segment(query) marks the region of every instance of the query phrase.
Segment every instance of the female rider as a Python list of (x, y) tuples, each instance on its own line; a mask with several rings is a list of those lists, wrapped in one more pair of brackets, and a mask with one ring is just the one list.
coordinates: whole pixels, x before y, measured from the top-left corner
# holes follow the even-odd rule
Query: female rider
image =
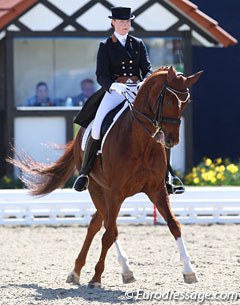
[(92, 128), (91, 134), (88, 139), (84, 153), (81, 170), (73, 186), (76, 191), (84, 191), (88, 186), (89, 178), (88, 176), (92, 168), (99, 145), (100, 133), (101, 125), (106, 115), (124, 100), (122, 93), (126, 92), (126, 87), (130, 84), (129, 89), (134, 92), (136, 91), (147, 77), (152, 73), (152, 69), (147, 50), (142, 40), (129, 35), (131, 25), (131, 21), (135, 16), (131, 14), (131, 8), (125, 7), (114, 7), (111, 9), (112, 15), (108, 17), (112, 20), (112, 25), (114, 32), (112, 36), (100, 43), (97, 58), (97, 63), (96, 74), (98, 83), (104, 88), (106, 92), (97, 111)]

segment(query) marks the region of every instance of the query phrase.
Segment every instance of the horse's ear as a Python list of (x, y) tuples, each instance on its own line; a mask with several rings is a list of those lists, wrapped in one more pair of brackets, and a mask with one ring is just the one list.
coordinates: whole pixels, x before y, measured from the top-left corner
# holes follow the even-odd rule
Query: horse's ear
[(172, 82), (175, 77), (176, 79), (176, 71), (173, 66), (169, 66), (171, 67), (168, 69), (167, 79), (168, 83), (171, 83)]
[(200, 71), (196, 73), (195, 74), (188, 77), (187, 78), (187, 82), (186, 80), (187, 86), (187, 87), (191, 87), (194, 83), (196, 83), (203, 72), (204, 71)]

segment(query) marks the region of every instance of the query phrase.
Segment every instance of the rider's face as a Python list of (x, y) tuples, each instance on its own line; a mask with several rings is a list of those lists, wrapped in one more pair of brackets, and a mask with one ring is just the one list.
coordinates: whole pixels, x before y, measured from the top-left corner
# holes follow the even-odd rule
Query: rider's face
[(39, 98), (37, 99), (43, 100), (47, 98), (48, 96), (48, 88), (44, 85), (39, 86), (36, 90), (36, 96)]
[(131, 26), (131, 22), (130, 18), (129, 20), (123, 20), (113, 19), (112, 22), (114, 28), (118, 34), (123, 35), (127, 34), (130, 30)]

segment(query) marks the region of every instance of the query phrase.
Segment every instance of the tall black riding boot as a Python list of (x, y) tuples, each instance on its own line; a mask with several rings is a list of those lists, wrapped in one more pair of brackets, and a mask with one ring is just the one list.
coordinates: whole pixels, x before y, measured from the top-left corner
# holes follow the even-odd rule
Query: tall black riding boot
[(99, 144), (99, 140), (92, 139), (91, 135), (90, 135), (87, 141), (83, 157), (82, 166), (79, 175), (76, 180), (73, 186), (75, 190), (80, 192), (88, 188), (89, 181), (89, 177), (88, 176), (93, 166), (95, 158), (96, 152), (97, 154)]

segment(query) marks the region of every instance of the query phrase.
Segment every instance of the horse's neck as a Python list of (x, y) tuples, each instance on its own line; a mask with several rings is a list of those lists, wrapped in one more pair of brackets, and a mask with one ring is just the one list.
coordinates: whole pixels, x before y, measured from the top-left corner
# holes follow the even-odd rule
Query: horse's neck
[(138, 128), (144, 130), (143, 136), (147, 134), (145, 129), (150, 130), (148, 129), (152, 130), (153, 126), (154, 125), (150, 122), (154, 119), (154, 115), (150, 106), (149, 101), (149, 97), (146, 91), (142, 90), (141, 90), (137, 96), (134, 102), (132, 112), (132, 118), (137, 122)]
[(141, 88), (142, 90), (138, 93), (134, 102), (134, 107), (139, 111), (145, 114), (150, 116), (150, 114), (151, 116), (150, 111), (151, 113), (148, 101), (149, 98), (145, 88)]
[[(131, 142), (131, 146), (135, 148), (138, 147), (137, 149), (138, 153), (144, 152), (143, 151), (148, 144), (151, 139), (150, 135), (146, 132), (145, 127), (152, 128), (151, 124), (149, 127), (149, 122), (142, 118), (132, 110), (128, 109), (130, 110), (127, 110), (126, 114), (120, 118), (121, 122), (121, 127), (119, 130), (119, 137), (122, 137), (123, 142), (127, 141)], [(134, 107), (135, 107), (140, 111), (143, 113), (146, 111), (145, 107), (136, 107), (134, 102)]]

